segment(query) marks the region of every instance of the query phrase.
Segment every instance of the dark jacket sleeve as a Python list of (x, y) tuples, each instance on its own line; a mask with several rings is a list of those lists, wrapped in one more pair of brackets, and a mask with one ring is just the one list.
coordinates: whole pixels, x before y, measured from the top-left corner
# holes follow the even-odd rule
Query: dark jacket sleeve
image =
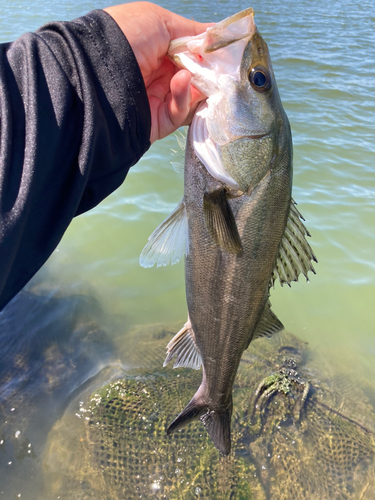
[(0, 310), (28, 281), (44, 263), (56, 247), (73, 217), (92, 208), (122, 183), (130, 167), (135, 164), (149, 147), (151, 119), (147, 96), (141, 73), (134, 55), (124, 35), (113, 19), (106, 12), (97, 10), (72, 22), (55, 22), (44, 26), (36, 32), (23, 35), (13, 43), (0, 45)]

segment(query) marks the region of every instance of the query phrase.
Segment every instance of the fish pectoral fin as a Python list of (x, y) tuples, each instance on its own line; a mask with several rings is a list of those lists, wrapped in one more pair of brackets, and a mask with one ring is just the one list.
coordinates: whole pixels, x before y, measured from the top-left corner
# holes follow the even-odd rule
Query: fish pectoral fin
[(277, 317), (271, 310), (271, 304), (269, 300), (268, 300), (265, 307), (262, 317), (257, 326), (253, 336), (251, 340), (254, 340), (258, 338), (266, 336), (269, 337), (274, 334), (284, 329), (283, 325)]
[(171, 162), (174, 170), (179, 174), (183, 174), (185, 165), (185, 153), (187, 137), (187, 127), (182, 127), (176, 131), (174, 135), (178, 145), (178, 150), (171, 149), (172, 154), (176, 157), (176, 161)]
[(170, 341), (167, 346), (167, 356), (163, 364), (165, 366), (175, 357), (176, 359), (173, 368), (183, 367), (192, 368), (198, 370), (202, 364), (202, 359), (195, 341), (195, 337), (189, 320), (184, 326)]
[(222, 188), (210, 193), (206, 192), (204, 195), (203, 206), (204, 217), (206, 226), (212, 238), (218, 246), (229, 253), (238, 255), (242, 254), (242, 246), (235, 219), (230, 206), (228, 202), (225, 189)]
[(146, 268), (151, 267), (155, 264), (159, 267), (177, 263), (181, 258), (189, 252), (188, 223), (185, 205), (183, 199), (178, 206), (166, 220), (158, 226), (158, 227), (151, 235), (148, 242), (142, 251), (140, 257), (140, 265)]
[(311, 261), (317, 262), (316, 257), (305, 237), (310, 235), (302, 222), (304, 219), (297, 209), (294, 200), (292, 199), (287, 223), (283, 237), (281, 241), (271, 281), (272, 286), (278, 278), (282, 286), (286, 282), (289, 286), (292, 281), (298, 281), (298, 277), (302, 273), (308, 282), (308, 271), (316, 273)]

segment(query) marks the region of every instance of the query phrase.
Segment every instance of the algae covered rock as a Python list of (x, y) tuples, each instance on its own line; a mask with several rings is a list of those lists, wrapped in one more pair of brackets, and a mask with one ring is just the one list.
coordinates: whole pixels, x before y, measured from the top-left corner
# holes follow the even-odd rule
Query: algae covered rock
[(295, 498), (300, 500), (321, 499), (374, 499), (374, 469), (375, 443), (373, 430), (375, 421), (374, 409), (358, 385), (348, 394), (348, 385), (340, 382), (340, 377), (326, 378), (317, 365), (306, 343), (287, 333), (256, 341), (244, 355), (235, 383), (232, 428), (233, 452), (224, 459), (213, 446), (201, 422), (196, 422), (168, 437), (165, 430), (177, 412), (181, 411), (200, 383), (200, 371), (160, 369), (163, 360), (161, 347), (170, 337), (152, 330), (137, 331), (134, 337), (139, 343), (141, 353), (145, 344), (162, 357), (153, 369), (134, 369), (122, 374), (120, 378), (98, 388), (89, 388), (79, 401), (73, 401), (68, 411), (50, 434), (49, 445), (45, 458), (46, 498), (104, 499), (228, 499), (285, 500)]

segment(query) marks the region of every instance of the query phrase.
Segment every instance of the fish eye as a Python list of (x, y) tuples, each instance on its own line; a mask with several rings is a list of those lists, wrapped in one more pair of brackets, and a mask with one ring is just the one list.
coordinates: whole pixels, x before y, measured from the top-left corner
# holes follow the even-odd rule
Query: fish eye
[(260, 92), (264, 92), (270, 89), (271, 85), (271, 80), (270, 75), (267, 69), (262, 66), (255, 66), (251, 71), (249, 76), (249, 80), (252, 86), (256, 91)]

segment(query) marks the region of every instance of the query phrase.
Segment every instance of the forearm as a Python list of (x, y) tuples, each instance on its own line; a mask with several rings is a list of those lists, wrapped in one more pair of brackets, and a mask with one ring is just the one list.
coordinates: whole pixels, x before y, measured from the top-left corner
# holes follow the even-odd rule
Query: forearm
[(50, 23), (33, 34), (24, 35), (14, 43), (0, 46), (0, 99), (1, 103), (0, 158), (0, 309), (21, 289), (54, 250), (73, 217), (93, 207), (120, 185), (130, 166), (134, 165), (149, 147), (150, 117), (148, 101), (142, 77), (131, 49), (117, 24), (103, 11), (95, 11), (87, 16), (69, 23)]

